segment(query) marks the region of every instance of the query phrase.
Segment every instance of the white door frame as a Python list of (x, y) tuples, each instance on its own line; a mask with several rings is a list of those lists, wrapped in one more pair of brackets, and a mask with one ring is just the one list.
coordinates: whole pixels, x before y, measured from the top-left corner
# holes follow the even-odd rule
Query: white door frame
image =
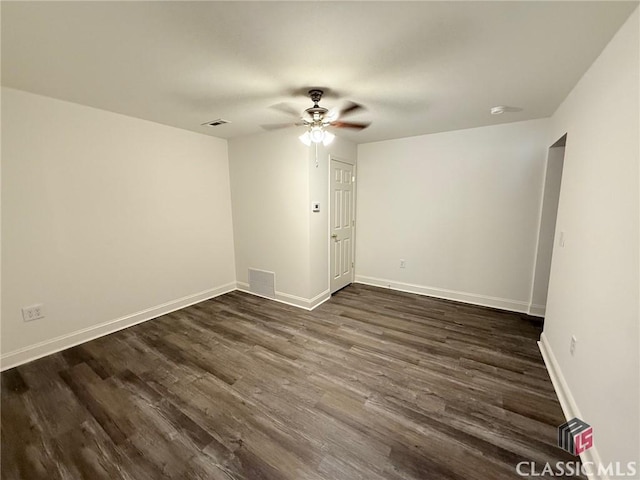
[(354, 265), (351, 270), (352, 279), (351, 280), (352, 284), (355, 280), (356, 246), (356, 241), (357, 221), (356, 217), (357, 191), (357, 165), (356, 160), (352, 160), (338, 157), (333, 155), (329, 155), (328, 168), (328, 183), (327, 188), (329, 202), (328, 200), (329, 209), (327, 217), (327, 238), (328, 256), (327, 260), (328, 268), (328, 282), (330, 295), (331, 293), (332, 268), (331, 255), (332, 250), (331, 245), (332, 240), (331, 235), (332, 228), (331, 223), (331, 212), (333, 208), (333, 196), (331, 190), (332, 161), (336, 161), (353, 166), (353, 176), (355, 179), (353, 185), (352, 218), (354, 221), (352, 228), (352, 248), (351, 257)]

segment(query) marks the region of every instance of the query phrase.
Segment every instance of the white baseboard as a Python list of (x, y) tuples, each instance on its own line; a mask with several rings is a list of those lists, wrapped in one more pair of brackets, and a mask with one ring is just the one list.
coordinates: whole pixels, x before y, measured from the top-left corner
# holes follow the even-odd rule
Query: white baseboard
[(86, 328), (48, 340), (0, 355), (0, 371), (8, 369), (69, 348), (105, 335), (118, 331), (163, 315), (218, 296), (237, 289), (234, 282), (222, 286), (187, 296), (129, 315)]
[(530, 304), (528, 314), (532, 316), (543, 317), (545, 317), (546, 310), (546, 306), (544, 305), (534, 304)]
[(529, 303), (525, 302), (514, 300), (469, 293), (418, 285), (371, 277), (356, 275), (355, 282), (373, 286), (376, 286), (411, 293), (451, 300), (477, 305), (522, 313), (527, 313), (529, 309)]
[(244, 282), (236, 282), (236, 286), (237, 290), (256, 296), (270, 300), (311, 311), (326, 301), (331, 297), (329, 289), (323, 292), (310, 299), (278, 291), (275, 292), (275, 298), (267, 297), (251, 291), (249, 289), (249, 284)]
[[(583, 419), (582, 415), (577, 405), (570, 389), (564, 377), (554, 354), (548, 342), (544, 332), (543, 332), (538, 343), (539, 348), (565, 417), (567, 421), (575, 417)], [(601, 465), (601, 458), (597, 451), (596, 445), (595, 445), (580, 455), (581, 462), (584, 464), (591, 462), (592, 465)], [(589, 480), (609, 480), (609, 476), (605, 474), (599, 475), (595, 472), (589, 472), (595, 475), (589, 475)]]
[(309, 300), (310, 306), (309, 310), (313, 310), (331, 298), (331, 293), (329, 289), (327, 289)]

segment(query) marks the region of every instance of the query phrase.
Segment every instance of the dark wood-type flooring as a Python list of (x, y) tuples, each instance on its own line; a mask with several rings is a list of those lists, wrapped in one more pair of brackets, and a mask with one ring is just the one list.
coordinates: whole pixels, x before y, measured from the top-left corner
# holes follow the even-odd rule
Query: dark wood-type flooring
[(521, 461), (575, 461), (556, 447), (556, 426), (565, 421), (537, 347), (541, 325), (532, 318), (516, 314), (354, 284), (311, 313), (236, 291), (2, 373), (1, 479), (208, 479), (219, 480), (292, 479), (368, 480), (431, 479), (516, 479), (515, 465)]

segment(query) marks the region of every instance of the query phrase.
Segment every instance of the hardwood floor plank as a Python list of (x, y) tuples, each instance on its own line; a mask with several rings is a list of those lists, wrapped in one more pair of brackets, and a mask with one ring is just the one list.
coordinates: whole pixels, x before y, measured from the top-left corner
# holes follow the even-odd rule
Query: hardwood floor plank
[(124, 443), (131, 434), (135, 431), (135, 427), (126, 414), (131, 405), (126, 399), (126, 395), (124, 391), (111, 388), (103, 383), (101, 378), (85, 363), (81, 363), (66, 371), (59, 372), (61, 377), (77, 397), (78, 401), (88, 410), (116, 445)]
[(2, 398), (9, 397), (13, 394), (20, 395), (24, 393), (29, 390), (28, 386), (25, 382), (18, 369), (14, 368), (6, 372), (6, 376), (3, 373), (1, 385)]
[(238, 292), (226, 294), (2, 373), (1, 479), (85, 479), (342, 480), (458, 480), (481, 477), (499, 480), (515, 477), (515, 465), (520, 461), (552, 462), (576, 460), (555, 446), (557, 425), (565, 421), (536, 344), (542, 323), (524, 315), (361, 285), (351, 285), (311, 312)]

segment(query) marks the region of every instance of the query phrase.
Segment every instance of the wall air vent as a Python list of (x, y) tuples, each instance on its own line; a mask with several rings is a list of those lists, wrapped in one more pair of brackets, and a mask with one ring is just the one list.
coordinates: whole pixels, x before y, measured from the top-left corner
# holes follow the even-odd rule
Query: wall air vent
[(267, 271), (249, 268), (248, 272), (249, 284), (249, 291), (265, 297), (275, 299), (275, 273)]
[(230, 121), (223, 119), (219, 118), (221, 119), (218, 119), (200, 124), (203, 126), (209, 126), (213, 127), (225, 124), (231, 123)]

